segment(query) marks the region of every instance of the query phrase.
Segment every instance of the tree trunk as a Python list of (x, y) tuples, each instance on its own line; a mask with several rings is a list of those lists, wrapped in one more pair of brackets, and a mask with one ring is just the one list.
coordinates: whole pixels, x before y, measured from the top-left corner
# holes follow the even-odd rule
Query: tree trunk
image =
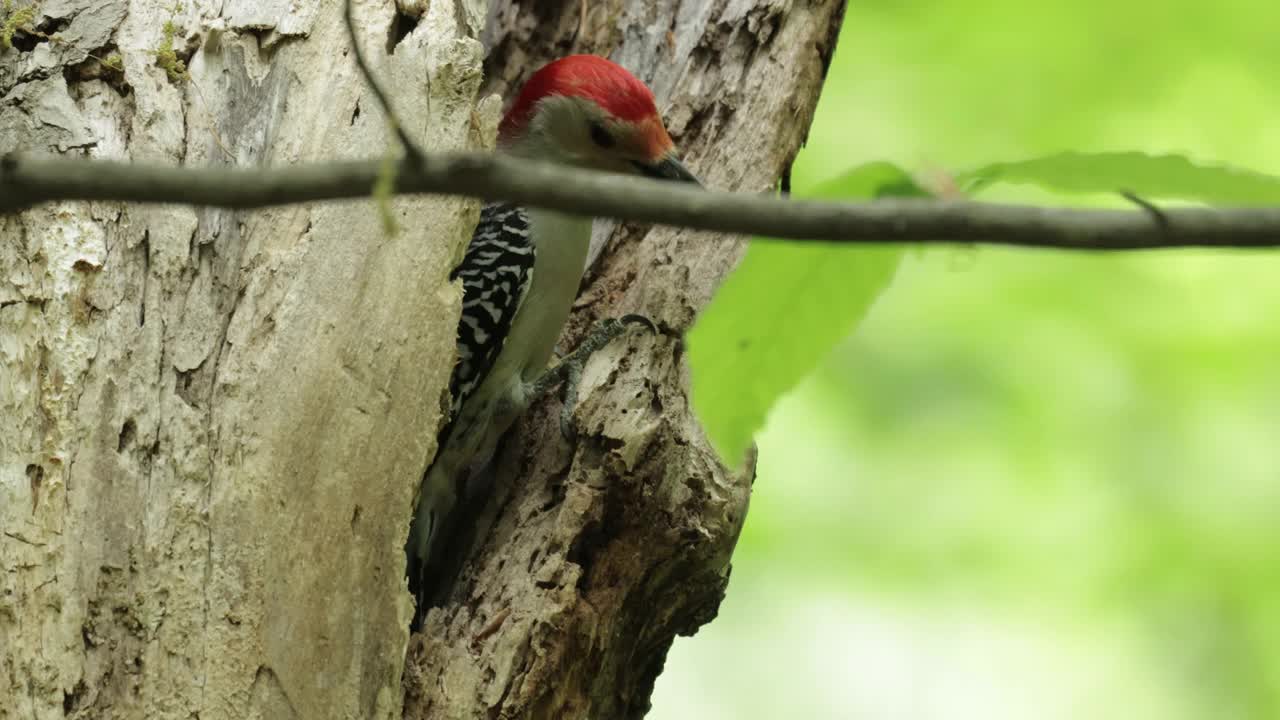
[[(431, 454), (449, 366), (459, 292), (445, 278), (475, 219), (476, 202), (445, 198), (397, 199), (393, 213), (405, 232), (386, 238), (371, 202), (289, 207), (249, 213), (182, 207), (63, 203), (0, 219), (0, 423), (0, 524), (2, 528), (0, 717), (387, 718), (402, 713), (401, 675), (411, 603), (404, 589), (403, 544), (413, 488)], [(184, 164), (282, 165), (333, 157), (378, 155), (394, 141), (349, 56), (340, 2), (191, 2), (175, 14), (170, 0), (46, 0), (34, 20), (54, 38), (25, 38), (3, 55), (2, 146)], [(493, 127), (472, 128), (483, 51), (473, 35), (485, 9), (438, 6), (398, 43), (395, 9), (389, 1), (359, 3), (355, 17), (364, 46), (391, 84), (410, 130), (430, 148), (457, 149)], [(190, 65), (190, 77), (172, 77), (156, 64), (168, 21), (177, 29), (172, 46)], [(115, 53), (122, 57), (123, 74), (102, 66)]]
[[(453, 198), (400, 198), (389, 205), (401, 232), (387, 236), (373, 201), (246, 211), (62, 202), (0, 219), (0, 719), (64, 717), (401, 717), (613, 717), (642, 714), (671, 638), (712, 618), (727, 579), (729, 557), (746, 509), (751, 470), (731, 474), (718, 464), (690, 414), (678, 337), (743, 250), (739, 240), (598, 225), (602, 246), (565, 343), (570, 346), (591, 319), (637, 310), (661, 322), (659, 337), (631, 334), (596, 357), (584, 377), (574, 444), (559, 439), (553, 402), (540, 406), (507, 444), (459, 580), (406, 657), (411, 601), (405, 589), (403, 548), (413, 492), (431, 456), (451, 357), (460, 291), (446, 279), (475, 221), (477, 202)], [(276, 165), (386, 153), (395, 143), (352, 61), (337, 0), (200, 0), (175, 9), (170, 0), (43, 0), (0, 55), (0, 153), (17, 148), (194, 165)], [(839, 21), (839, 3), (794, 6), (756, 2), (688, 7), (632, 1), (589, 5), (581, 29), (579, 4), (490, 8), (490, 86), (504, 91), (544, 60), (574, 50), (611, 55), (651, 83), (686, 158), (710, 185), (754, 191), (769, 189), (802, 142)], [(408, 129), (429, 151), (491, 144), (499, 103), (481, 99), (483, 3), (357, 1), (356, 31)]]
[[(681, 336), (745, 248), (742, 239), (666, 229), (648, 230), (597, 222), (595, 259), (562, 346), (572, 347), (595, 319), (639, 312), (659, 324), (660, 334), (630, 333), (594, 357), (585, 372), (575, 416), (579, 434), (572, 446), (559, 437), (557, 401), (542, 404), (509, 440), (457, 582), (445, 606), (431, 611), (422, 634), (414, 637), (407, 669), (406, 718), (641, 718), (675, 635), (690, 635), (715, 616), (728, 581), (730, 557), (746, 512), (755, 459), (734, 473), (720, 465), (690, 410)], [(687, 164), (711, 187), (753, 192), (773, 189), (804, 141), (841, 18), (843, 3), (796, 4), (755, 0), (686, 5), (648, 0), (591, 1), (584, 7), (577, 2), (498, 4), (486, 31), (488, 88), (505, 95), (545, 61), (572, 52), (591, 52), (617, 59), (649, 83)]]

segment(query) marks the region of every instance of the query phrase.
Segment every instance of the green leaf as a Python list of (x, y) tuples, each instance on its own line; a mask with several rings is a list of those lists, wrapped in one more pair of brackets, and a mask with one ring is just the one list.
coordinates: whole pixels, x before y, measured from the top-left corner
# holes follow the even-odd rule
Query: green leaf
[(1150, 155), (1137, 152), (1115, 153), (1089, 153), (1067, 152), (1019, 162), (993, 164), (960, 176), (960, 183), (970, 192), (978, 192), (996, 182), (1030, 183), (1052, 191), (1095, 193), (1131, 191), (1145, 198), (1161, 198), (1196, 201), (1221, 205), (1266, 205), (1280, 202), (1280, 177), (1227, 166), (1198, 164), (1178, 155)]
[[(721, 457), (731, 464), (737, 465), (775, 401), (807, 375), (854, 327), (891, 280), (902, 257), (903, 247), (858, 246), (829, 243), (794, 243), (754, 237), (740, 266), (729, 276), (688, 334), (688, 355), (691, 368), (693, 406)], [(926, 195), (905, 172), (887, 163), (863, 165), (802, 195), (811, 198), (844, 199)]]

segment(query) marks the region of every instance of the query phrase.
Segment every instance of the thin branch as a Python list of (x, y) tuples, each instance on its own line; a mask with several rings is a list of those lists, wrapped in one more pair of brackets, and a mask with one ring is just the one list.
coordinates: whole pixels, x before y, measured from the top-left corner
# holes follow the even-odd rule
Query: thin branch
[[(1050, 208), (953, 200), (885, 199), (860, 203), (836, 203), (694, 189), (684, 185), (583, 170), (502, 155), (479, 153), (425, 154), (418, 168), (402, 160), (396, 179), (396, 192), (470, 196), (505, 200), (572, 213), (732, 233), (801, 240), (854, 242), (985, 243), (1076, 249), (1112, 250), (1194, 246), (1219, 247), (1280, 247), (1280, 208), (1173, 208), (1159, 210), (1163, 222), (1144, 210)], [(284, 204), (368, 197), (380, 172), (377, 160), (252, 169), (211, 168), (199, 169), (19, 154), (0, 157), (0, 212), (12, 212), (44, 201), (89, 200), (189, 204), (248, 209)]]
[(1148, 213), (1159, 227), (1167, 231), (1169, 225), (1169, 221), (1163, 210), (1154, 204), (1130, 190), (1121, 190), (1120, 195), (1124, 198), (1134, 204)]
[(413, 164), (420, 165), (425, 155), (405, 129), (394, 110), (389, 96), (373, 73), (363, 52), (355, 29), (352, 10), (352, 0), (344, 0), (344, 21), (352, 47), (356, 63), (362, 75), (372, 90), (383, 111), (389, 125), (397, 136), (407, 156)]

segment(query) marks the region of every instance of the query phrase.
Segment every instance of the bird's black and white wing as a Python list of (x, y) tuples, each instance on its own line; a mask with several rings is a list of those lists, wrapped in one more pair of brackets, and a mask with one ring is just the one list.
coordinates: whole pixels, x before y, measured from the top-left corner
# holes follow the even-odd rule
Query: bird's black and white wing
[(461, 263), (449, 277), (462, 279), (464, 295), (457, 335), (458, 361), (453, 370), (450, 382), (452, 400), (451, 417), (455, 417), (462, 404), (482, 383), (495, 363), (531, 283), (535, 258), (528, 217), (524, 209), (509, 203), (489, 203), (482, 210), (479, 222)]

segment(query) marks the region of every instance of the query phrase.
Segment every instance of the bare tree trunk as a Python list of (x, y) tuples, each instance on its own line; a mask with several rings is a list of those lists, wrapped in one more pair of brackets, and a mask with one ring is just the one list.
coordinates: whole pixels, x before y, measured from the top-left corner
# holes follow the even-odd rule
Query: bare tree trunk
[[(581, 433), (572, 447), (559, 437), (556, 403), (545, 403), (508, 443), (461, 574), (446, 605), (430, 612), (423, 634), (415, 636), (408, 661), (406, 718), (618, 718), (643, 716), (674, 636), (691, 634), (715, 616), (728, 581), (730, 557), (747, 509), (754, 457), (737, 473), (721, 466), (690, 411), (681, 336), (745, 248), (740, 238), (597, 224), (598, 253), (563, 345), (570, 348), (594, 319), (638, 311), (659, 323), (660, 335), (632, 334), (595, 356), (585, 373), (576, 417)], [(804, 141), (842, 15), (843, 3), (712, 2), (692, 5), (649, 0), (498, 4), (487, 30), (489, 88), (506, 93), (546, 60), (571, 52), (591, 52), (616, 58), (649, 83), (688, 164), (711, 186), (752, 192), (773, 189)]]
[[(641, 715), (674, 633), (690, 633), (713, 616), (727, 580), (729, 557), (746, 509), (751, 473), (722, 469), (689, 413), (679, 336), (743, 249), (739, 240), (600, 226), (602, 246), (565, 345), (593, 319), (638, 310), (661, 322), (660, 336), (631, 335), (596, 357), (584, 378), (575, 445), (559, 439), (552, 406), (540, 407), (509, 442), (460, 579), (405, 661), (411, 605), (402, 577), (410, 498), (431, 456), (451, 356), (459, 292), (446, 276), (474, 224), (476, 202), (415, 197), (390, 204), (402, 231), (388, 238), (371, 201), (250, 212), (61, 202), (0, 219), (0, 717), (361, 717), (441, 717), (613, 717)], [(281, 165), (329, 157), (377, 155), (394, 143), (350, 59), (338, 0), (189, 0), (176, 11), (171, 0), (42, 0), (0, 56), (0, 152), (18, 148), (187, 164)], [(711, 186), (757, 191), (771, 187), (802, 143), (839, 20), (839, 2), (794, 6), (749, 0), (693, 6), (629, 2), (497, 7), (491, 17), (490, 89), (505, 90), (546, 59), (574, 50), (609, 54), (649, 81), (689, 162)], [(481, 145), (492, 140), (498, 103), (480, 100), (483, 3), (364, 0), (356, 8), (358, 31), (411, 133), (430, 150)]]
[[(386, 238), (370, 202), (282, 208), (260, 212), (62, 203), (0, 220), (0, 717), (387, 718), (402, 713), (400, 680), (412, 604), (404, 589), (402, 549), (412, 491), (432, 453), (442, 391), (450, 368), (458, 292), (445, 278), (475, 219), (476, 202), (418, 197), (393, 203), (395, 219), (408, 231)], [(53, 38), (18, 32), (16, 47), (0, 56), (0, 151), (22, 148), (186, 164), (281, 165), (329, 157), (379, 155), (392, 145), (385, 124), (349, 57), (340, 3), (333, 0), (190, 0), (175, 14), (171, 0), (43, 0), (31, 24)], [(461, 149), (493, 127), (472, 128), (483, 51), (474, 36), (483, 19), (484, 6), (437, 4), (405, 38), (391, 0), (358, 3), (356, 15), (364, 46), (391, 84), (411, 131), (430, 148)], [(176, 53), (190, 64), (190, 77), (172, 76), (156, 64), (170, 21)], [(124, 72), (104, 67), (118, 53)]]

